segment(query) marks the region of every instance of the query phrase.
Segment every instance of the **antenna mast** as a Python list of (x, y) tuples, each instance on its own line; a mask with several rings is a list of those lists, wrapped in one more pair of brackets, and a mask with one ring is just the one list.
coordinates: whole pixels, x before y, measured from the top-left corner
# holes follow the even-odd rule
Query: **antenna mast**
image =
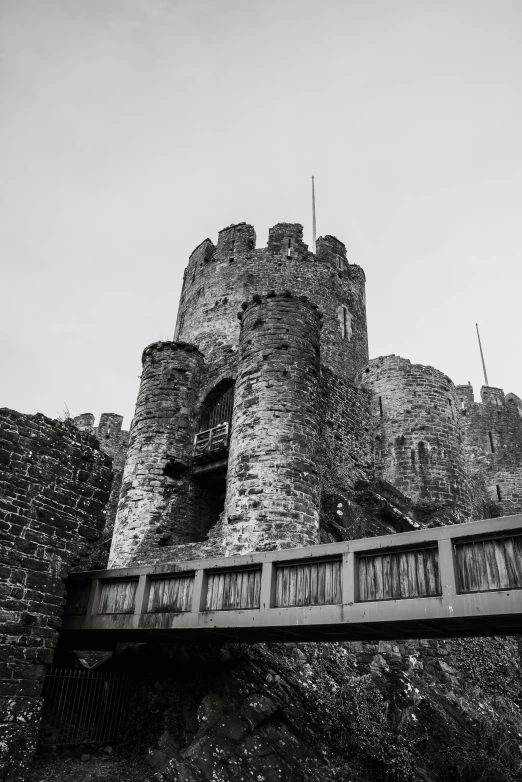
[(486, 386), (490, 386), (489, 385), (486, 369), (484, 358), (479, 331), (478, 325), (476, 322), (476, 327), (479, 345), (482, 363), (484, 374), (485, 382)]
[(315, 199), (315, 195), (314, 176), (312, 176), (312, 201), (313, 223), (313, 229), (312, 248), (312, 252), (315, 253), (316, 251), (316, 214)]

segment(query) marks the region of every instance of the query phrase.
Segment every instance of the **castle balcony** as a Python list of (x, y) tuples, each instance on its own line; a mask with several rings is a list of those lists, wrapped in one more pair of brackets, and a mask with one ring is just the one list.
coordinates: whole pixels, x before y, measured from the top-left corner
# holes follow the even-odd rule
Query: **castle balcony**
[(197, 433), (194, 438), (194, 462), (198, 465), (204, 465), (217, 462), (222, 462), (228, 458), (228, 452), (230, 433), (230, 423), (226, 421), (206, 430)]

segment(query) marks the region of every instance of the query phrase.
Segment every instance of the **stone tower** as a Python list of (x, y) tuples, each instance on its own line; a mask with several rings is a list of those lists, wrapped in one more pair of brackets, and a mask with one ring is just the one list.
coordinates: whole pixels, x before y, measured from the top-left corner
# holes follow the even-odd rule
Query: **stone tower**
[(461, 425), (459, 403), (455, 386), (447, 376), (433, 367), (413, 364), (407, 359), (392, 355), (373, 359), (361, 375), (363, 385), (373, 392), (372, 436), (374, 441), (375, 473), (401, 491), (429, 516), (433, 515), (451, 522), (469, 520), (472, 516), (472, 491), (466, 468), (463, 430)]
[(358, 477), (364, 477), (370, 464), (369, 418), (371, 394), (353, 381), (368, 361), (364, 274), (361, 268), (348, 262), (344, 244), (332, 236), (318, 238), (315, 254), (303, 242), (301, 225), (283, 223), (271, 228), (267, 247), (257, 249), (254, 228), (243, 223), (221, 230), (216, 247), (208, 238), (191, 254), (184, 278), (174, 342), (152, 344), (144, 351), (142, 379), (130, 439), (109, 564), (113, 567), (200, 556), (297, 546), (319, 542), (322, 516), (335, 498), (344, 496)]

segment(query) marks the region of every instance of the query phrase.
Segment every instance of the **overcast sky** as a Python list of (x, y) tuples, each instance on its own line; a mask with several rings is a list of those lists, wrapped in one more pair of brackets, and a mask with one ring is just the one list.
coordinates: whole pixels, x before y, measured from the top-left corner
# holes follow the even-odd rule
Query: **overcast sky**
[(366, 271), (370, 356), (394, 353), (439, 368), (457, 383), (472, 382), (477, 393), (483, 381), (474, 325), (480, 323), (490, 383), (522, 395), (521, 329), (522, 171), (522, 3), (518, 0), (0, 0), (0, 245), (1, 283), (0, 342), (1, 406), (48, 414), (120, 412), (130, 424), (138, 388), (141, 350), (152, 341), (172, 338), (183, 271), (191, 251), (208, 235), (215, 243), (219, 229), (242, 220), (255, 225), (259, 246), (264, 246), (270, 225), (283, 221), (304, 223), (306, 241), (311, 242), (310, 175), (316, 176), (318, 234), (334, 234), (347, 244), (349, 259)]

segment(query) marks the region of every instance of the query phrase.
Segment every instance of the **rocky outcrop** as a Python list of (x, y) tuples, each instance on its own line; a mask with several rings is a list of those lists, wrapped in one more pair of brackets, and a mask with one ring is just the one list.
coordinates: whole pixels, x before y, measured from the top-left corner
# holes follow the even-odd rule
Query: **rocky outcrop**
[(516, 642), (511, 639), (467, 639), (442, 642), (352, 643), (144, 647), (125, 650), (108, 665), (133, 669), (137, 680), (130, 704), (127, 744), (134, 750), (147, 753), (157, 780), (183, 782), (279, 782), (332, 782), (339, 780), (355, 782), (478, 780), (513, 782), (520, 778), (522, 719), (520, 711), (520, 666)]

